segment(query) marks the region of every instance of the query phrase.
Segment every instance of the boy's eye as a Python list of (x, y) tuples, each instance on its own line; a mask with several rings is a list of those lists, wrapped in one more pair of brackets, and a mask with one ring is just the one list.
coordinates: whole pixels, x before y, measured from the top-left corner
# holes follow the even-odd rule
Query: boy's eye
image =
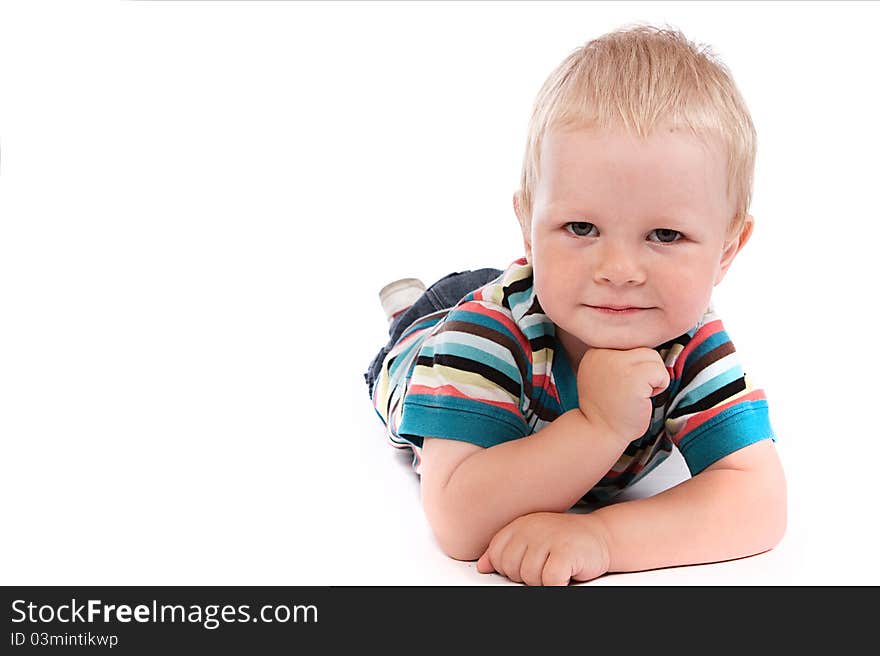
[(578, 236), (588, 236), (591, 231), (595, 228), (594, 224), (586, 222), (569, 222), (565, 226), (569, 231)]
[(682, 236), (680, 232), (670, 229), (655, 229), (650, 235), (656, 234), (658, 239), (651, 239), (651, 241), (657, 241), (663, 243), (670, 243), (679, 240)]

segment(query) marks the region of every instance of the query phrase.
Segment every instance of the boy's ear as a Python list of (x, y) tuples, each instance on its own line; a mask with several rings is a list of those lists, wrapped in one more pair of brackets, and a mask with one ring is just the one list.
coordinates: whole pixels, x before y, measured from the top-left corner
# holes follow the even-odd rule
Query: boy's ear
[(750, 238), (754, 228), (754, 218), (750, 215), (746, 215), (741, 228), (738, 234), (731, 237), (726, 243), (722, 252), (720, 263), (720, 267), (715, 280), (714, 285), (719, 284), (726, 274), (735, 257), (743, 248)]
[(532, 254), (530, 229), (529, 222), (525, 216), (522, 207), (522, 195), (521, 191), (516, 191), (513, 195), (513, 204), (515, 213), (519, 222), (523, 238), (525, 254), (527, 260), (531, 265), (531, 256)]

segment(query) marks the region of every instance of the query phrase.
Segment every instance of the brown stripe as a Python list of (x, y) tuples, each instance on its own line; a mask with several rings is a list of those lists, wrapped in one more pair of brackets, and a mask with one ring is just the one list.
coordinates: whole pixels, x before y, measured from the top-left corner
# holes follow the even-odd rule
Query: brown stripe
[(528, 399), (532, 399), (532, 383), (528, 375), (528, 363), (522, 347), (518, 341), (500, 332), (479, 324), (465, 321), (459, 321), (447, 319), (436, 334), (449, 330), (472, 334), (479, 336), (496, 343), (510, 351), (514, 358), (523, 383), (523, 392)]
[(667, 416), (672, 419), (709, 409), (746, 389), (744, 377), (740, 377), (688, 406), (680, 406)]
[(431, 367), (435, 365), (445, 366), (460, 372), (473, 373), (478, 375), (504, 389), (516, 399), (521, 400), (521, 387), (518, 381), (512, 379), (493, 367), (486, 365), (484, 362), (468, 358), (435, 352), (433, 356), (419, 356), (416, 361), (416, 366)]
[(533, 301), (531, 305), (527, 311), (523, 315), (523, 317), (529, 316), (535, 314), (545, 314), (538, 300), (537, 296), (533, 296)]
[(549, 407), (540, 402), (538, 402), (532, 410), (535, 416), (537, 416), (541, 421), (551, 422), (558, 418), (560, 414), (558, 410)]
[(688, 362), (684, 369), (679, 389), (683, 389), (702, 371), (715, 362), (730, 354), (735, 352), (734, 345), (730, 340), (721, 344), (701, 357), (693, 363)]

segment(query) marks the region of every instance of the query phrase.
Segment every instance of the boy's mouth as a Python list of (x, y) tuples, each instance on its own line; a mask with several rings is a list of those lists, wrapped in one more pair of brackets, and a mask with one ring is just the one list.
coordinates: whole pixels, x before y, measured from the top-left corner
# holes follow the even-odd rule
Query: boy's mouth
[(607, 314), (618, 315), (634, 314), (651, 308), (646, 308), (634, 306), (612, 305), (604, 306), (586, 305), (590, 308)]

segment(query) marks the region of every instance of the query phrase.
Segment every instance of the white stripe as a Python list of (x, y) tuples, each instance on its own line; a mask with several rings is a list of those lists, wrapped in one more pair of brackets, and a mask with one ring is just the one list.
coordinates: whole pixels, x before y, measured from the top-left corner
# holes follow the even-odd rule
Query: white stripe
[(669, 409), (671, 413), (677, 406), (682, 398), (690, 392), (708, 381), (730, 369), (735, 368), (739, 364), (736, 355), (736, 351), (724, 357), (702, 370), (697, 375), (687, 386), (679, 391)]
[(523, 317), (519, 320), (518, 324), (524, 328), (529, 328), (537, 325), (546, 324), (550, 322), (547, 316), (543, 314), (533, 314), (528, 316)]
[(511, 312), (517, 321), (521, 320), (524, 314), (530, 309), (534, 302), (534, 294), (532, 292), (526, 296), (524, 301), (511, 306)]
[[(414, 370), (410, 385), (421, 385), (433, 388), (449, 385), (463, 394), (477, 400), (482, 399), (518, 404), (519, 398), (515, 397), (506, 390), (493, 382), (488, 380), (479, 374), (441, 366), (436, 364), (432, 367), (416, 366)], [(452, 380), (443, 375), (445, 371), (454, 371), (459, 376), (473, 380), (474, 384), (458, 380)], [(489, 386), (482, 386), (479, 381), (485, 381)]]
[(451, 335), (455, 335), (454, 339), (448, 340), (455, 343), (472, 347), (489, 354), (511, 365), (514, 369), (518, 369), (515, 358), (508, 349), (494, 341), (475, 334), (456, 330), (448, 330), (438, 336), (432, 337), (426, 344), (433, 347), (437, 342), (441, 344), (445, 341), (444, 337)]

